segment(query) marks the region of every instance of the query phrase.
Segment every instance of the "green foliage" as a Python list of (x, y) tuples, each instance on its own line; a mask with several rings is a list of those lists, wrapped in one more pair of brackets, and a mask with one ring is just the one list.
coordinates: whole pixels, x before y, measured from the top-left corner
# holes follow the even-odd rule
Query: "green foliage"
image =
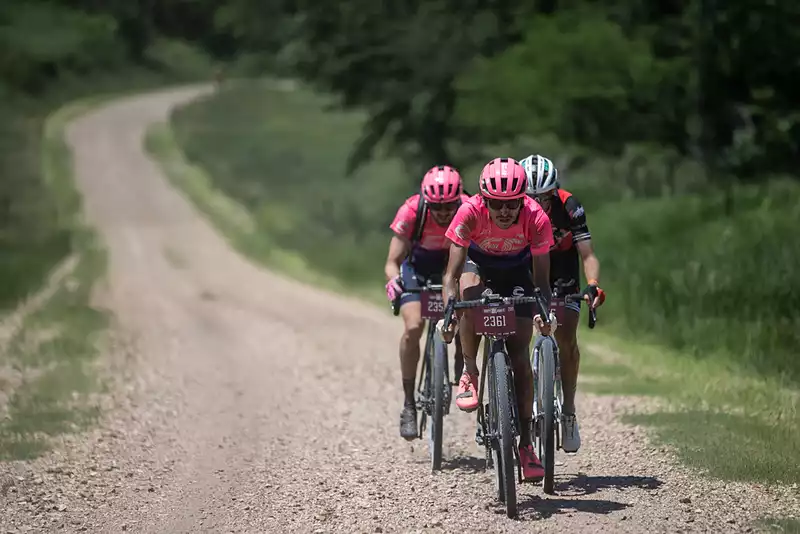
[(654, 57), (648, 42), (641, 38), (629, 39), (617, 24), (607, 20), (602, 13), (584, 12), (567, 12), (549, 16), (536, 16), (526, 26), (525, 39), (493, 60), (479, 59), (460, 79), (457, 114), (461, 125), (480, 133), (489, 142), (523, 136), (554, 134), (563, 142), (593, 147), (608, 153), (620, 153), (630, 139), (645, 141), (659, 141), (659, 117), (655, 107), (662, 92), (675, 83), (669, 64)]
[[(655, 191), (650, 199), (615, 194), (637, 186), (583, 175), (588, 167), (568, 177), (565, 185), (585, 204), (596, 249), (602, 264), (602, 281), (610, 296), (602, 311), (604, 326), (678, 347), (700, 358), (719, 358), (751, 370), (800, 384), (800, 370), (793, 352), (800, 343), (800, 316), (796, 304), (800, 291), (791, 276), (800, 257), (800, 248), (788, 237), (800, 221), (800, 188), (791, 181), (774, 181), (763, 187), (737, 187), (734, 192), (734, 217), (725, 217), (722, 194), (708, 189), (693, 193), (693, 181), (675, 184), (679, 195), (665, 197)], [(350, 178), (345, 178), (345, 153), (363, 123), (363, 115), (324, 112), (329, 100), (300, 89), (291, 93), (260, 84), (243, 85), (182, 109), (173, 116), (177, 137), (190, 160), (206, 169), (220, 190), (246, 207), (255, 217), (259, 235), (272, 246), (299, 253), (308, 264), (353, 285), (371, 284), (380, 287), (389, 233), (386, 228), (400, 202), (413, 191), (396, 160), (377, 160)], [(595, 160), (593, 169), (614, 169), (620, 160)], [(644, 163), (655, 159), (644, 147), (639, 155)], [(676, 167), (691, 175), (692, 166), (681, 160)], [(607, 184), (617, 184), (617, 190), (603, 191)]]
[(793, 352), (800, 343), (800, 314), (796, 305), (800, 290), (792, 274), (800, 256), (800, 245), (787, 237), (800, 222), (800, 188), (789, 181), (776, 181), (765, 187), (748, 187), (735, 190), (736, 216), (724, 217), (721, 195), (685, 195), (669, 200), (638, 200), (609, 205), (593, 212), (590, 198), (586, 203), (594, 241), (602, 262), (604, 283), (614, 297), (610, 297), (605, 315), (622, 319), (627, 329), (638, 336), (651, 337), (705, 358), (723, 349), (733, 361), (752, 367), (754, 371), (782, 374), (796, 382), (800, 381), (800, 370)]
[(294, 92), (271, 89), (257, 83), (234, 89), (176, 111), (173, 117), (176, 135), (188, 158), (209, 171), (217, 188), (253, 213), (259, 237), (282, 249), (297, 252), (314, 268), (353, 285), (381, 283), (388, 227), (400, 200), (414, 193), (397, 161), (377, 161), (364, 167), (351, 177), (346, 177), (347, 153), (357, 137), (364, 118), (361, 114), (323, 114), (331, 100), (303, 90)]

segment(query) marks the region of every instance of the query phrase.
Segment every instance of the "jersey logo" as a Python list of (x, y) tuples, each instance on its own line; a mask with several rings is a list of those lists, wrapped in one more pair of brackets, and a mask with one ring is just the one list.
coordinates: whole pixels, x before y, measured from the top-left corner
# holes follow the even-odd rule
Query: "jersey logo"
[(469, 237), (469, 230), (466, 224), (460, 224), (456, 226), (454, 231), (455, 235), (462, 240), (467, 240)]
[(408, 223), (405, 221), (398, 221), (396, 224), (396, 228), (398, 233), (403, 234), (405, 233), (408, 227)]

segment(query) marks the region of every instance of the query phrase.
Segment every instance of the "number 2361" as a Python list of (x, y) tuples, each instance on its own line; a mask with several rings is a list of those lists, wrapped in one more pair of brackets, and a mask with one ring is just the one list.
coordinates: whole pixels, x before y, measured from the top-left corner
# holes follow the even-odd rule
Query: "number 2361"
[(503, 327), (507, 326), (506, 319), (506, 315), (485, 315), (483, 318), (483, 325), (486, 327)]

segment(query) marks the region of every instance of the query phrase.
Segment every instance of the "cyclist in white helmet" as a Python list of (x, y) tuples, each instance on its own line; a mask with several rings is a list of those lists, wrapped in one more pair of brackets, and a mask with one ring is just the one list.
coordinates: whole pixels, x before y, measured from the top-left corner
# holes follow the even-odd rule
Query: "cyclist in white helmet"
[[(520, 161), (527, 174), (527, 194), (538, 202), (550, 218), (555, 242), (550, 251), (550, 282), (554, 287), (556, 281), (567, 282), (572, 281), (571, 286), (564, 290), (569, 293), (579, 293), (579, 256), (582, 261), (584, 274), (587, 280), (586, 298), (594, 308), (600, 305), (605, 301), (605, 294), (598, 284), (600, 265), (594, 252), (583, 206), (571, 193), (560, 187), (557, 170), (550, 159), (538, 155), (530, 155)], [(555, 333), (561, 360), (561, 377), (564, 395), (562, 444), (565, 452), (578, 452), (581, 443), (576, 415), (575, 402), (580, 356), (576, 334), (579, 321), (580, 303), (565, 303), (564, 298), (552, 298), (551, 307), (558, 317), (559, 327)]]

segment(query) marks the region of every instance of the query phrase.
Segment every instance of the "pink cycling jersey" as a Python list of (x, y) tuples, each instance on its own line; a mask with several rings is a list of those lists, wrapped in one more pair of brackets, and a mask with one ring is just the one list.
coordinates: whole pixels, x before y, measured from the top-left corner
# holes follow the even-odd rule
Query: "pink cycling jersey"
[[(408, 198), (398, 210), (394, 219), (390, 226), (395, 233), (408, 239), (412, 239), (417, 213), (417, 208), (420, 195), (416, 194)], [(433, 218), (429, 210), (422, 230), (423, 231), (418, 246), (427, 250), (445, 250), (449, 248), (449, 242), (445, 236), (447, 228), (439, 225)], [(461, 194), (462, 205), (471, 198), (466, 195)]]
[(551, 224), (547, 215), (536, 201), (526, 196), (517, 221), (507, 229), (501, 229), (491, 221), (489, 211), (481, 196), (477, 194), (461, 205), (445, 233), (445, 237), (461, 247), (475, 247), (479, 252), (493, 256), (511, 256), (519, 254), (529, 247), (531, 255), (540, 255), (547, 254), (554, 243)]

